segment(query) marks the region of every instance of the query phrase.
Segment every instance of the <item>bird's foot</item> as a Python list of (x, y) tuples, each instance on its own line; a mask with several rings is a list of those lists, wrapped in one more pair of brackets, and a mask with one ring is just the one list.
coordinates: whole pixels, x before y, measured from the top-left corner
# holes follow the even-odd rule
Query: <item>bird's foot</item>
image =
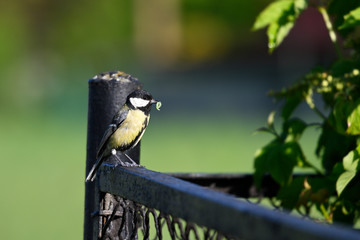
[(120, 165), (122, 167), (142, 167), (144, 168), (145, 166), (135, 163), (137, 162), (130, 163), (132, 162), (126, 162), (121, 160), (120, 158), (116, 157), (117, 161), (115, 162), (114, 163), (114, 168), (115, 168)]
[(140, 167), (144, 168), (145, 166), (135, 163), (126, 162), (122, 164), (124, 164), (124, 167)]
[(117, 164), (116, 162), (115, 168), (118, 164), (119, 165), (123, 167), (142, 167), (144, 168), (145, 166), (138, 164), (129, 156), (125, 153), (123, 153), (128, 159), (131, 162), (123, 162), (116, 154), (116, 150), (114, 149), (112, 149), (112, 154), (117, 160)]
[(128, 162), (124, 162), (119, 159), (118, 160), (114, 165), (115, 169), (117, 166), (126, 167), (131, 167), (132, 164)]

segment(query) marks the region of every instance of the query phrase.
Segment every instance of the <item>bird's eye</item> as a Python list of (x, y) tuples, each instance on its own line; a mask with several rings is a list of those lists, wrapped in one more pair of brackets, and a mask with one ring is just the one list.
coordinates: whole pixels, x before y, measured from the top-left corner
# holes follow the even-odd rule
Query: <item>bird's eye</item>
[(151, 100), (153, 98), (151, 96), (147, 95), (146, 95), (142, 98), (146, 100)]

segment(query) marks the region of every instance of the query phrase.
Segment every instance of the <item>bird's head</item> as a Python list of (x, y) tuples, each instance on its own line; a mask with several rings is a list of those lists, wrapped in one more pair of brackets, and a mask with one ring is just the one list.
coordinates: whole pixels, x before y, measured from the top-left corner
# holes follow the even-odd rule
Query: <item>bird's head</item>
[(150, 111), (152, 104), (154, 104), (158, 102), (158, 101), (153, 98), (151, 94), (144, 90), (136, 90), (127, 96), (126, 104), (131, 108), (134, 109), (139, 109), (148, 112)]

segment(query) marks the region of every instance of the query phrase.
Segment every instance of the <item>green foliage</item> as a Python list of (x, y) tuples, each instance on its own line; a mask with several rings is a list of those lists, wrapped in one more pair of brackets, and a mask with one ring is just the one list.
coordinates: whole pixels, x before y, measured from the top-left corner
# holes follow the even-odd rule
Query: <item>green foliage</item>
[(287, 35), (294, 25), (296, 20), (302, 11), (306, 8), (307, 4), (305, 0), (280, 0), (272, 3), (264, 10), (260, 13), (255, 22), (253, 26), (253, 30), (257, 30), (268, 26), (267, 31), (267, 35), (269, 40), (268, 44), (270, 53), (279, 45)]
[(360, 24), (360, 7), (358, 8), (357, 8), (346, 15), (344, 16), (344, 20), (343, 24), (339, 27), (339, 29), (343, 29), (351, 27), (353, 27)]
[[(262, 177), (265, 172), (269, 172), (275, 180), (283, 186), (286, 186), (291, 180), (292, 173), (295, 166), (300, 166), (300, 167), (309, 165), (306, 160), (302, 150), (298, 142), (298, 140), (305, 129), (306, 125), (301, 119), (292, 119), (283, 123), (283, 131), (281, 135), (276, 132), (272, 121), (268, 121), (268, 126), (267, 131), (275, 135), (275, 139), (261, 149), (257, 151), (255, 158), (255, 174), (254, 174), (256, 185), (260, 186)], [(274, 115), (272, 112), (268, 119), (273, 119)], [(264, 129), (258, 129), (261, 131)]]
[[(311, 206), (315, 206), (327, 222), (338, 222), (353, 224), (359, 219), (360, 210), (360, 142), (360, 40), (356, 34), (360, 24), (360, 1), (331, 0), (327, 5), (316, 5), (315, 1), (295, 0), (278, 0), (271, 3), (261, 12), (254, 23), (253, 30), (267, 27), (268, 44), (270, 53), (275, 50), (289, 33), (301, 13), (309, 7), (316, 7), (322, 16), (330, 38), (338, 55), (338, 59), (329, 68), (317, 67), (302, 77), (292, 85), (279, 91), (271, 91), (270, 95), (278, 101), (284, 101), (281, 111), (282, 128), (279, 133), (275, 128), (275, 111), (269, 115), (267, 126), (257, 130), (272, 134), (273, 138), (269, 143), (257, 151), (254, 161), (255, 171), (254, 175), (256, 186), (260, 186), (264, 174), (269, 174), (279, 183), (280, 187), (277, 197), (284, 209), (294, 210), (307, 215)], [(299, 141), (306, 130), (314, 125), (320, 128), (316, 149), (316, 156), (321, 162), (322, 169), (318, 169), (307, 161)], [(304, 102), (319, 118), (319, 123), (309, 124), (304, 120), (294, 117), (294, 112)], [(308, 169), (319, 174), (320, 178), (293, 178), (293, 174), (296, 167), (303, 169)], [(324, 109), (320, 108), (314, 100), (314, 95), (319, 95), (323, 102)], [(344, 41), (339, 41), (338, 37), (342, 37)]]
[(354, 108), (348, 116), (347, 119), (347, 123), (348, 129), (347, 127), (346, 133), (353, 135), (359, 135), (360, 133), (360, 102), (359, 100), (355, 103), (355, 107)]
[(343, 165), (344, 171), (339, 177), (336, 183), (336, 189), (338, 196), (340, 196), (346, 187), (354, 178), (358, 172), (360, 167), (359, 161), (360, 159), (359, 153), (360, 147), (358, 147), (358, 148), (348, 153), (343, 159)]

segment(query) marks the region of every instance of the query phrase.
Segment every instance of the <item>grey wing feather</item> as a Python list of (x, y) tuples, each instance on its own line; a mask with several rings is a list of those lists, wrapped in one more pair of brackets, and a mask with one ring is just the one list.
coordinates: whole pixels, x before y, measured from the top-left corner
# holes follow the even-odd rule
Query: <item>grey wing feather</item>
[(106, 148), (106, 144), (111, 135), (113, 134), (126, 117), (128, 113), (128, 111), (124, 106), (113, 118), (113, 119), (107, 130), (106, 130), (100, 143), (96, 158), (97, 158), (97, 160), (88, 174), (86, 178), (86, 182), (92, 181), (95, 179), (97, 170), (100, 166), (104, 160), (104, 157), (106, 157), (104, 152)]
[(103, 151), (105, 150), (107, 141), (110, 137), (117, 129), (119, 126), (125, 119), (128, 113), (128, 110), (123, 107), (113, 118), (111, 124), (110, 123), (102, 138), (101, 142), (100, 142), (97, 154), (97, 158), (102, 155)]

